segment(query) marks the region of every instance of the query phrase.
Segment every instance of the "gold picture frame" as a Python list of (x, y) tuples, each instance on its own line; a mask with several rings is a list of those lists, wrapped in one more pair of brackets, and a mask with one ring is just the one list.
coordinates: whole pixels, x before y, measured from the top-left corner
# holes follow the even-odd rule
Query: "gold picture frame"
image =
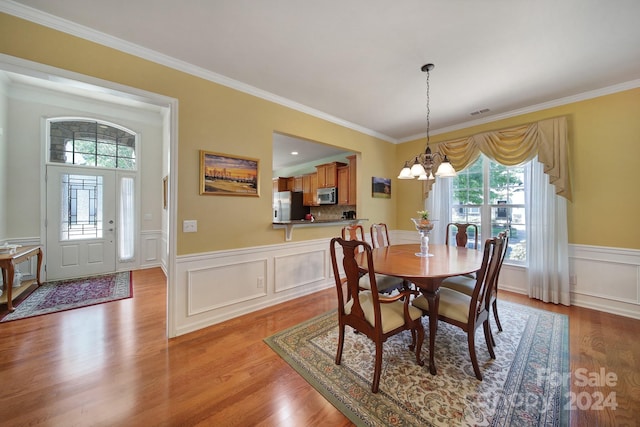
[(200, 150), (200, 195), (207, 195), (236, 196), (248, 196), (259, 197), (259, 159)]

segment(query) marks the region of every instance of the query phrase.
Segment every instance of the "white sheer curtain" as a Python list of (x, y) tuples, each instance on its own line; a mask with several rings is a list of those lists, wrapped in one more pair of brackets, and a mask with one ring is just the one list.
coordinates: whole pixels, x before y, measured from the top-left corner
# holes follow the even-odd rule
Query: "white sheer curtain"
[(436, 244), (444, 244), (446, 235), (446, 226), (451, 220), (450, 198), (452, 179), (436, 179), (433, 185), (428, 197), (425, 202), (425, 207), (430, 213), (430, 218), (438, 221), (430, 234), (430, 242)]
[(549, 178), (544, 172), (544, 166), (536, 158), (531, 163), (530, 185), (527, 192), (526, 208), (527, 223), (528, 293), (530, 297), (557, 304), (570, 305), (569, 267), (566, 198), (556, 195), (555, 187), (549, 183)]
[(120, 194), (119, 225), (118, 229), (119, 233), (119, 257), (120, 261), (130, 261), (134, 260), (135, 254), (135, 217), (134, 194), (134, 179), (130, 177), (122, 177), (120, 183)]
[[(531, 161), (531, 168), (526, 168), (529, 172), (525, 206), (527, 226), (528, 293), (530, 297), (557, 304), (570, 305), (568, 239), (566, 205), (566, 198), (556, 195), (556, 188), (549, 183), (549, 178), (544, 172), (544, 166), (536, 158)], [(431, 217), (441, 222), (433, 230), (431, 243), (444, 243), (446, 225), (451, 219), (450, 197), (451, 179), (437, 179), (425, 203), (425, 207), (432, 213)]]

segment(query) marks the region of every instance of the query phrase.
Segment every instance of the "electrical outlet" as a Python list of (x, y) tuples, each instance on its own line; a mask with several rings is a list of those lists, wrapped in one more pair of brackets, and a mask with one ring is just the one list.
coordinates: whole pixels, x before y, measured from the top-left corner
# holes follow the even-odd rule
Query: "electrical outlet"
[(264, 286), (264, 278), (261, 276), (260, 275), (257, 279), (257, 288), (263, 288)]
[(576, 286), (577, 284), (577, 276), (575, 275), (570, 275), (569, 278), (569, 282), (570, 286)]
[(184, 233), (197, 232), (197, 220), (184, 220), (183, 223), (183, 231)]

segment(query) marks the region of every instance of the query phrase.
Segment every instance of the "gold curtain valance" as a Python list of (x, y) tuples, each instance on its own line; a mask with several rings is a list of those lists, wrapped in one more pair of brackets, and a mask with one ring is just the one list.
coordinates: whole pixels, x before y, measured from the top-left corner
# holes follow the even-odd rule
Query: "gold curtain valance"
[[(570, 201), (572, 198), (569, 167), (567, 120), (565, 116), (540, 121), (511, 128), (480, 133), (464, 138), (442, 142), (437, 145), (434, 150), (446, 155), (455, 169), (459, 171), (476, 161), (481, 152), (494, 161), (507, 166), (513, 166), (524, 163), (532, 159), (537, 155), (539, 160), (544, 166), (544, 172), (549, 175), (549, 180), (556, 188), (556, 193)], [(428, 184), (426, 192), (431, 188)]]

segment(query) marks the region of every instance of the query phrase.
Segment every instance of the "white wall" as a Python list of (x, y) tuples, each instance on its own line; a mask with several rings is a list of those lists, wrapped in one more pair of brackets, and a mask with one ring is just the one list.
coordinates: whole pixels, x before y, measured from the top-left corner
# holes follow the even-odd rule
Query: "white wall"
[(162, 212), (163, 142), (163, 119), (160, 112), (113, 104), (95, 99), (60, 93), (52, 90), (21, 84), (12, 83), (8, 89), (8, 112), (7, 116), (9, 143), (7, 149), (7, 174), (12, 180), (1, 200), (2, 210), (6, 208), (7, 238), (17, 243), (42, 243), (45, 238), (41, 234), (41, 203), (44, 178), (42, 168), (45, 156), (43, 119), (64, 116), (89, 117), (116, 123), (132, 130), (140, 135), (138, 157), (139, 174), (138, 191), (141, 209), (139, 221), (140, 229), (138, 260), (136, 267), (147, 267), (160, 265), (162, 253)]

